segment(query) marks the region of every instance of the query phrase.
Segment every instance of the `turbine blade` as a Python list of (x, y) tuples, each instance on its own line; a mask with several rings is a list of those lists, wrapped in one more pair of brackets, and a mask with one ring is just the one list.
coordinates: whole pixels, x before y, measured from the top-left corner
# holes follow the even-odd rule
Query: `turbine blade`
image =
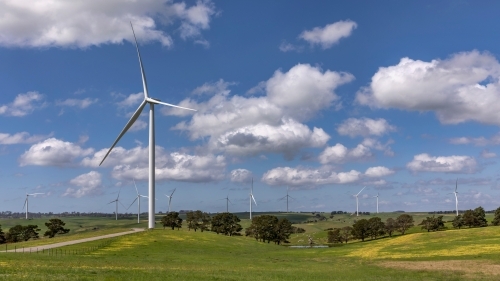
[(142, 79), (144, 92), (145, 98), (146, 99), (149, 97), (148, 92), (146, 78), (140, 53), (138, 45), (132, 23), (130, 22), (133, 33), (134, 38), (137, 52), (139, 60), (141, 72)]
[(366, 186), (362, 188), (356, 195), (357, 197), (366, 187)]
[(186, 110), (197, 111), (197, 110), (185, 107), (175, 105), (163, 102), (149, 98), (147, 98), (147, 101), (151, 103), (158, 104), (160, 104), (176, 108), (184, 109)]
[(25, 208), (28, 198), (26, 198), (23, 206), (23, 210)]
[(126, 208), (127, 210), (137, 201), (138, 197), (136, 197), (134, 201)]
[(251, 194), (251, 198), (252, 198), (255, 204), (256, 205), (257, 205), (256, 201), (253, 195), (254, 194)]
[(171, 197), (172, 197), (174, 193), (176, 190), (176, 189), (175, 187), (173, 191), (170, 196)]
[(458, 184), (458, 178), (456, 181), (456, 185), (455, 192), (457, 192)]
[(118, 203), (120, 203), (120, 205), (122, 205), (125, 209), (126, 207), (120, 202), (122, 201), (118, 201), (117, 199)]
[(136, 191), (137, 195), (139, 196), (138, 190), (135, 182), (135, 179), (133, 179), (134, 184)]
[(128, 130), (134, 123), (140, 115), (142, 111), (142, 110), (146, 104), (146, 100), (144, 100), (128, 122), (117, 138), (109, 149), (108, 151), (101, 162), (100, 162), (99, 166), (101, 165), (121, 138)]
[(118, 200), (114, 200), (108, 203), (109, 204), (116, 202)]

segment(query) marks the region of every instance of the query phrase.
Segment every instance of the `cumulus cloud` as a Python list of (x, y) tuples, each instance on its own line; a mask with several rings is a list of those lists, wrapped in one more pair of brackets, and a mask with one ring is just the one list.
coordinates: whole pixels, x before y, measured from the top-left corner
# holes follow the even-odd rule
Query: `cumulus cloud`
[(431, 156), (426, 153), (415, 155), (413, 160), (406, 165), (408, 169), (414, 172), (435, 172), (458, 173), (475, 173), (477, 166), (476, 160), (472, 157), (468, 156), (455, 156), (457, 155), (449, 156)]
[(380, 166), (376, 166), (378, 167), (371, 167), (366, 170), (365, 175), (369, 177), (382, 177), (394, 174), (394, 171), (386, 167)]
[(173, 42), (172, 37), (160, 29), (159, 25), (165, 26), (172, 25), (177, 26), (182, 39), (195, 38), (200, 38), (201, 30), (209, 29), (212, 16), (216, 13), (214, 5), (211, 1), (197, 1), (195, 5), (187, 6), (184, 2), (176, 3), (172, 1), (156, 0), (131, 1), (111, 0), (102, 1), (94, 0), (76, 1), (54, 0), (37, 0), (35, 1), (3, 1), (0, 6), (3, 15), (0, 19), (0, 45), (11, 47), (44, 47), (48, 46), (69, 47), (78, 47), (82, 48), (94, 45), (121, 43), (125, 40), (133, 41), (130, 26), (130, 22), (134, 23), (134, 28), (139, 40), (146, 42), (151, 41), (158, 41), (164, 46), (171, 46)]
[(250, 183), (253, 176), (252, 172), (246, 169), (234, 169), (236, 170), (232, 170), (230, 174), (230, 178), (231, 182), (244, 183)]
[(48, 137), (49, 136), (37, 135), (31, 135), (27, 132), (22, 132), (13, 134), (4, 133), (0, 133), (0, 144), (4, 145), (19, 144), (26, 144), (38, 142)]
[(144, 94), (143, 92), (139, 92), (141, 93), (131, 94), (128, 96), (123, 100), (117, 103), (118, 106), (121, 107), (138, 107), (143, 100), (144, 98)]
[(329, 184), (343, 184), (357, 182), (363, 174), (358, 171), (352, 170), (348, 172), (335, 172), (329, 167), (325, 166), (318, 169), (300, 167), (296, 168), (286, 167), (279, 167), (268, 171), (262, 176), (262, 181), (269, 185), (279, 185), (302, 186), (315, 186)]
[(0, 105), (0, 115), (3, 115), (21, 117), (27, 115), (33, 112), (34, 110), (42, 105), (36, 103), (43, 100), (43, 95), (33, 91), (22, 94), (17, 95), (13, 102), (9, 104), (4, 105)]
[(452, 138), (448, 141), (452, 144), (458, 144), (456, 145), (465, 144), (472, 144), (476, 146), (498, 145), (500, 144), (500, 134), (497, 134), (489, 138), (482, 137), (475, 137), (477, 138), (471, 137), (464, 137)]
[(132, 126), (129, 130), (130, 131), (137, 131), (142, 130), (148, 127), (148, 123), (144, 121), (140, 120), (136, 120)]
[(77, 158), (83, 157), (92, 154), (93, 150), (92, 148), (84, 149), (78, 145), (70, 142), (65, 142), (55, 138), (50, 138), (35, 144), (30, 147), (29, 150), (22, 154), (18, 160), (21, 166), (33, 165), (42, 166), (57, 166), (61, 167), (74, 165)]
[(413, 111), (434, 111), (441, 122), (445, 124), (455, 124), (472, 120), (482, 123), (500, 125), (500, 118), (498, 114), (500, 108), (500, 87), (499, 83), (500, 65), (496, 58), (487, 53), (483, 53), (475, 51), (454, 54), (450, 58), (443, 60), (436, 59), (428, 62), (406, 58), (402, 58), (399, 64), (387, 67), (381, 67), (372, 78), (370, 85), (357, 93), (356, 101), (361, 104), (379, 108), (395, 108)]
[(67, 99), (63, 101), (58, 101), (55, 103), (59, 106), (64, 106), (77, 107), (81, 109), (82, 109), (86, 108), (92, 104), (97, 102), (98, 101), (97, 97), (96, 99), (84, 98), (86, 99)]
[(307, 30), (302, 32), (298, 37), (308, 42), (312, 45), (321, 45), (322, 49), (327, 49), (331, 47), (340, 41), (340, 39), (350, 36), (352, 32), (357, 26), (356, 22), (349, 20), (344, 21), (340, 21), (327, 25), (323, 27), (316, 27), (311, 30)]
[(481, 153), (481, 157), (484, 158), (495, 158), (497, 156), (496, 153), (488, 151), (489, 150), (483, 150)]
[[(300, 123), (308, 120), (320, 111), (338, 103), (338, 97), (334, 91), (340, 85), (352, 81), (352, 74), (329, 71), (325, 71), (307, 64), (298, 64), (285, 73), (278, 69), (269, 80), (259, 83), (260, 87), (265, 91), (264, 95), (245, 97), (236, 95), (230, 96), (226, 86), (216, 88), (218, 92), (206, 101), (198, 103), (190, 98), (182, 101), (179, 105), (194, 108), (198, 110), (188, 122), (184, 121), (177, 124), (175, 130), (187, 131), (192, 140), (209, 137), (209, 147), (216, 149), (229, 149), (232, 153), (239, 154), (236, 150), (240, 150), (240, 154), (253, 154), (270, 151), (287, 154), (288, 148), (279, 150), (275, 145), (288, 143), (297, 150), (304, 146), (320, 146), (328, 136), (323, 130), (317, 128), (311, 129)], [(165, 109), (165, 114), (184, 116), (188, 113), (169, 109)]]
[(69, 197), (80, 198), (84, 196), (98, 195), (102, 193), (101, 189), (102, 185), (101, 174), (95, 171), (91, 171), (91, 172), (77, 176), (68, 182), (76, 188), (67, 188), (65, 192), (62, 196)]
[(346, 162), (353, 161), (365, 160), (369, 158), (373, 155), (368, 147), (362, 144), (358, 144), (355, 148), (349, 149), (343, 145), (338, 143), (334, 146), (328, 147), (319, 155), (319, 159), (320, 163), (324, 164), (335, 163), (342, 163)]
[(389, 132), (397, 130), (396, 128), (388, 123), (385, 119), (381, 118), (377, 119), (363, 118), (358, 119), (354, 118), (349, 118), (340, 124), (337, 128), (337, 132), (341, 135), (346, 135), (352, 137), (361, 136), (365, 137), (370, 136), (381, 136)]
[(303, 47), (294, 45), (290, 43), (284, 41), (280, 44), (279, 49), (280, 51), (285, 52), (295, 51), (299, 52), (302, 51)]

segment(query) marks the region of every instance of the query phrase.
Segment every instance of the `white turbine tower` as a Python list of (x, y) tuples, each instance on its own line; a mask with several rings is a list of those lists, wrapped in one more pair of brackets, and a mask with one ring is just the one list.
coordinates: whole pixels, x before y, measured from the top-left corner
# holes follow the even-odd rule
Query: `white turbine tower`
[(109, 204), (114, 203), (115, 201), (116, 205), (115, 218), (116, 221), (117, 219), (118, 209), (118, 205), (119, 201), (121, 205), (121, 202), (119, 200), (119, 196), (121, 189), (120, 189), (116, 199), (108, 203)]
[(376, 197), (377, 209), (377, 215), (379, 212), (379, 193), (376, 194), (378, 195), (373, 197)]
[(45, 193), (37, 193), (27, 194), (26, 192), (26, 197), (25, 202), (23, 206), (23, 208), (26, 207), (26, 220), (28, 220), (28, 202), (29, 204), (28, 200), (29, 196), (34, 196), (43, 194)]
[(284, 200), (286, 197), (287, 208), (286, 210), (288, 214), (289, 211), (289, 198), (294, 199), (293, 197), (289, 196), (289, 194), (288, 193), (289, 189), (287, 186), (287, 195), (279, 199), (279, 201)]
[(252, 199), (255, 204), (257, 207), (257, 204), (255, 199), (253, 195), (253, 177), (252, 179), (251, 188), (249, 196), (250, 210), (250, 221), (252, 218)]
[(160, 100), (150, 97), (148, 91), (145, 72), (143, 66), (137, 42), (133, 28), (132, 23), (131, 24), (132, 30), (134, 35), (135, 43), (139, 60), (143, 85), (144, 99), (121, 132), (104, 157), (100, 164), (101, 165), (117, 143), (133, 124), (137, 120), (146, 104), (149, 104), (149, 193), (148, 228), (153, 229), (155, 226), (155, 137), (154, 114), (154, 104), (160, 104), (182, 109), (196, 111), (196, 110), (162, 102)]
[(148, 198), (147, 196), (141, 195), (138, 192), (138, 190), (134, 179), (134, 184), (136, 191), (137, 195), (135, 199), (129, 206), (127, 209), (127, 210), (132, 206), (133, 202), (134, 204), (137, 200), (138, 204), (138, 210), (137, 219), (137, 223), (140, 223), (140, 201), (141, 197), (144, 198)]
[(176, 190), (176, 188), (174, 188), (174, 189), (170, 195), (166, 195), (165, 193), (165, 196), (169, 198), (168, 205), (168, 213), (170, 213), (171, 202), (173, 195)]
[(359, 207), (358, 200), (358, 195), (363, 191), (365, 187), (363, 187), (357, 194), (353, 195), (356, 199), (356, 216), (359, 216), (359, 212), (358, 205)]
[(458, 191), (457, 192), (458, 185), (458, 178), (456, 181), (456, 187), (454, 192), (449, 194), (454, 194), (456, 199), (456, 214), (458, 217), (458, 195), (457, 197)]

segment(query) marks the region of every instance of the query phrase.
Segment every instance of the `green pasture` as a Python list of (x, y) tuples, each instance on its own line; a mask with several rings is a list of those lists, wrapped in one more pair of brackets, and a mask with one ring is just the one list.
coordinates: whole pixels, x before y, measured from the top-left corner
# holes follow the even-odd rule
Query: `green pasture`
[[(331, 248), (313, 248), (297, 249), (259, 242), (252, 238), (242, 236), (230, 237), (208, 232), (162, 229), (137, 233), (120, 237), (59, 248), (60, 253), (72, 253), (79, 249), (88, 249), (80, 254), (50, 255), (46, 253), (0, 253), (0, 280), (129, 280), (500, 280), (500, 227), (491, 227), (417, 233), (363, 242), (355, 242)], [(97, 247), (106, 241), (105, 246)]]

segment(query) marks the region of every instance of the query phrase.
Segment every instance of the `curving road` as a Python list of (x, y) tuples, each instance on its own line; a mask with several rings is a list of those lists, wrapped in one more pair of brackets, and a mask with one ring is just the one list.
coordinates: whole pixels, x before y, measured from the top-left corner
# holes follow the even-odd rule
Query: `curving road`
[[(123, 232), (111, 234), (99, 236), (76, 240), (69, 241), (51, 244), (32, 247), (24, 248), (24, 252), (26, 253), (33, 252), (55, 248), (81, 243), (93, 241), (103, 239), (116, 237), (125, 235), (140, 232), (145, 230), (142, 228), (134, 228), (130, 231)], [(23, 248), (19, 248), (16, 250), (9, 250), (6, 252), (23, 252)], [(7, 251), (3, 251), (1, 252), (5, 252)]]

